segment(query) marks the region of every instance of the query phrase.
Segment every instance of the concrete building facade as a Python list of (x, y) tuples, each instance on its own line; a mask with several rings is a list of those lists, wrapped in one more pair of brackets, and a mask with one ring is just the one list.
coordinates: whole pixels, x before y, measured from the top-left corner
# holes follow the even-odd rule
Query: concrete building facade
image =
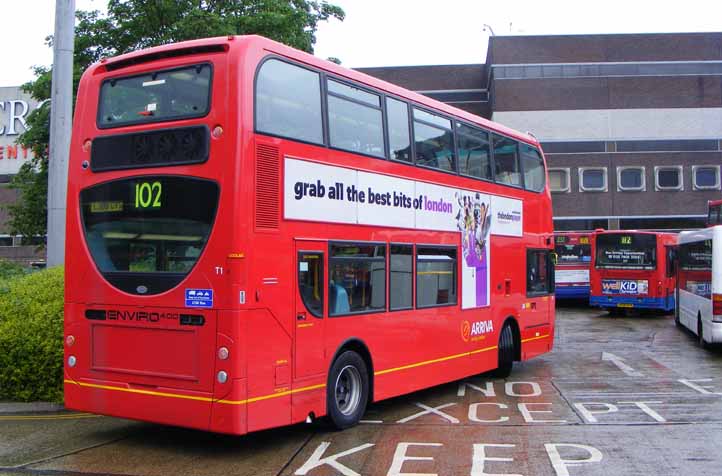
[[(430, 91), (435, 98), (517, 129), (531, 132), (542, 142), (550, 170), (556, 228), (562, 230), (603, 228), (623, 228), (677, 229), (703, 226), (707, 200), (722, 198), (720, 172), (722, 161), (722, 33), (689, 33), (682, 34), (573, 35), (567, 36), (495, 36), (490, 39), (486, 64), (400, 68), (364, 68), (364, 72), (421, 92)], [(453, 94), (464, 90), (473, 102), (449, 101), (444, 88), (451, 80), (441, 77), (443, 72), (452, 78)], [(412, 76), (424, 76), (423, 81)]]

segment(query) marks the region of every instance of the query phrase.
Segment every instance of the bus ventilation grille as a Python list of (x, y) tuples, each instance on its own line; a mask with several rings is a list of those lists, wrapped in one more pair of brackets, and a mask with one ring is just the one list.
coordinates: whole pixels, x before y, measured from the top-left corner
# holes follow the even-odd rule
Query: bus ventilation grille
[(279, 221), (279, 151), (277, 147), (262, 144), (258, 144), (256, 151), (256, 185), (255, 208), (255, 222), (256, 228), (267, 229), (278, 229)]
[(209, 132), (207, 126), (193, 126), (180, 128), (156, 130), (149, 132), (103, 136), (98, 137), (93, 141), (91, 156), (91, 170), (95, 172), (133, 168), (152, 167), (201, 163), (207, 161), (209, 152)]

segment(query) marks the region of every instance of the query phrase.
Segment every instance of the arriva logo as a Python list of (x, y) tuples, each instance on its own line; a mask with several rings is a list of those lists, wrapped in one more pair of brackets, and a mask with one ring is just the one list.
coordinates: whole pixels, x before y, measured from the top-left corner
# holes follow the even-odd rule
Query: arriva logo
[(478, 321), (470, 323), (467, 321), (463, 321), (461, 327), (461, 332), (462, 338), (465, 342), (481, 340), (485, 338), (484, 334), (493, 332), (493, 323), (490, 319), (485, 321)]

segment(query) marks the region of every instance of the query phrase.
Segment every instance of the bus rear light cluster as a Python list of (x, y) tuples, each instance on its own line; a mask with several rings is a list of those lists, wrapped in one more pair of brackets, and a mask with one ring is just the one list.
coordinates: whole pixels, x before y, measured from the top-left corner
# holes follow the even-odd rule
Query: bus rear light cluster
[(217, 381), (222, 384), (226, 383), (228, 379), (228, 376), (226, 372), (224, 371), (219, 371), (217, 375)]
[(712, 320), (714, 322), (722, 322), (722, 294), (712, 294), (712, 315), (713, 313)]
[(218, 351), (218, 358), (221, 360), (227, 360), (229, 356), (229, 352), (228, 348), (224, 347), (221, 347)]
[(77, 361), (76, 357), (71, 355), (69, 357), (67, 362), (69, 367), (75, 367)]
[(74, 344), (75, 343), (75, 339), (73, 335), (68, 335), (65, 340), (66, 344), (68, 347), (72, 347)]

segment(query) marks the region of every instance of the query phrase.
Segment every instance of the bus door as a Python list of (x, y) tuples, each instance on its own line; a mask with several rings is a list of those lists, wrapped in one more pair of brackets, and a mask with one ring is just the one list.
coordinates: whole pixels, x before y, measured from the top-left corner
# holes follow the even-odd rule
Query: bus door
[(298, 379), (318, 374), (325, 372), (324, 346), (324, 307), (327, 279), (325, 267), (326, 242), (297, 240), (295, 244), (296, 258), (296, 290), (294, 320), (294, 377)]

